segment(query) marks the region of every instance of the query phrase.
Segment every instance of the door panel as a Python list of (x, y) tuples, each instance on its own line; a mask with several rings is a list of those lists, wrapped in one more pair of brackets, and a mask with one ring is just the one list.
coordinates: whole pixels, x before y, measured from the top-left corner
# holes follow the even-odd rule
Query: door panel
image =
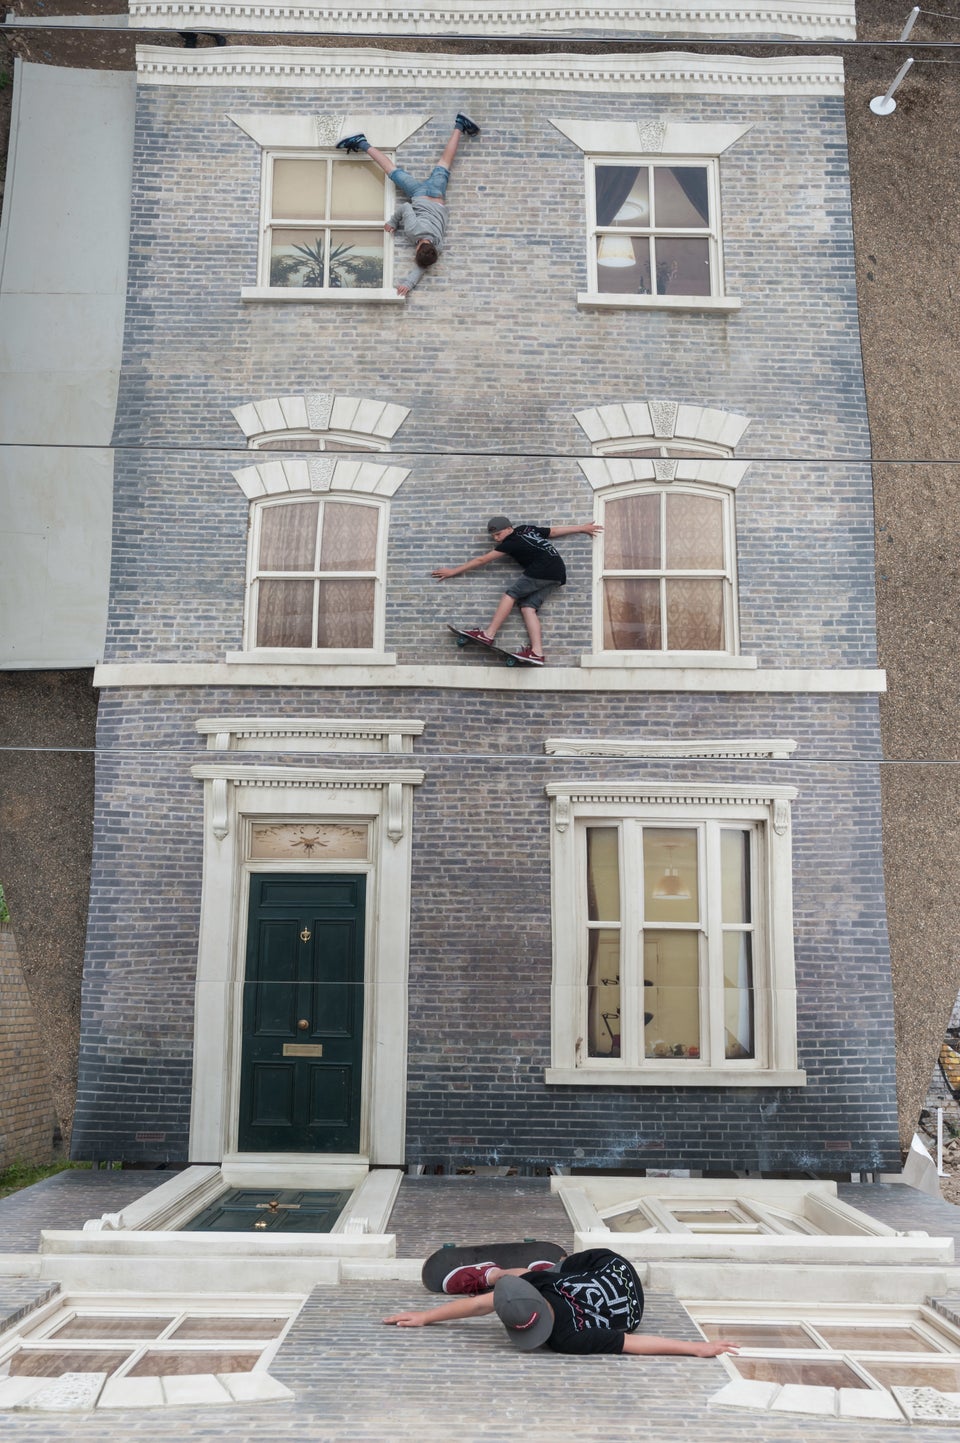
[(243, 1010), (243, 1050), (238, 1145), (242, 1151), (359, 1151), (363, 1008), (363, 957), (365, 876), (252, 875)]

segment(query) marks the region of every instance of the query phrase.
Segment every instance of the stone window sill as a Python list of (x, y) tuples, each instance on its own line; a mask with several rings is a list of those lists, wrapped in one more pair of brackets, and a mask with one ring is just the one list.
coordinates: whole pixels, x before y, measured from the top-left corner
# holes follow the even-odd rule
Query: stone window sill
[(245, 665), (258, 664), (275, 666), (279, 664), (301, 666), (336, 666), (345, 665), (368, 666), (395, 666), (397, 661), (396, 654), (356, 650), (314, 650), (277, 648), (227, 653), (224, 658), (227, 664)]
[(242, 302), (268, 302), (320, 304), (338, 304), (343, 302), (389, 304), (405, 304), (405, 297), (398, 295), (395, 290), (359, 289), (341, 289), (334, 291), (323, 291), (318, 289), (300, 288), (242, 287), (240, 294)]
[(661, 296), (593, 293), (577, 293), (577, 305), (582, 308), (642, 309), (729, 313), (738, 311), (742, 304), (739, 298), (727, 296)]
[(806, 1086), (806, 1074), (804, 1070), (695, 1066), (682, 1067), (654, 1066), (639, 1068), (589, 1067), (572, 1068), (552, 1067), (545, 1070), (545, 1080), (548, 1085), (631, 1087), (791, 1087)]
[(680, 668), (743, 670), (757, 670), (758, 658), (750, 656), (738, 656), (722, 653), (694, 652), (609, 651), (582, 655), (579, 663), (582, 668)]

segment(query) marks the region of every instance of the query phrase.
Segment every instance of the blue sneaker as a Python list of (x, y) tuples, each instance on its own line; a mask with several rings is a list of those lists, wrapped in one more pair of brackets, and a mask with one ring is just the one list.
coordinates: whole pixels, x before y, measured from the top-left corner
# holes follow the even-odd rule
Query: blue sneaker
[(480, 134), (480, 127), (468, 117), (462, 113), (457, 113), (455, 120), (455, 128), (459, 129), (463, 134), (471, 137)]

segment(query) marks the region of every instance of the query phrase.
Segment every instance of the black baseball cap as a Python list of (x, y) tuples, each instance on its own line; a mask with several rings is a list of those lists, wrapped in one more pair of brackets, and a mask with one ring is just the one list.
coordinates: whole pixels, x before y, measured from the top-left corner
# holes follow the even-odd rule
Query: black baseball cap
[(493, 534), (499, 531), (512, 528), (512, 523), (506, 516), (500, 515), (492, 516), (488, 521), (487, 526), (488, 533)]

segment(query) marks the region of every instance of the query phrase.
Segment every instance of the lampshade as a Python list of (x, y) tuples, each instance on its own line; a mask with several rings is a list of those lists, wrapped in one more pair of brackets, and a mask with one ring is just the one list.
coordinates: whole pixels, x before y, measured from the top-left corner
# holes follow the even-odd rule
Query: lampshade
[(685, 887), (680, 877), (678, 869), (674, 867), (667, 867), (653, 891), (653, 897), (658, 900), (688, 900), (691, 895), (690, 891)]
[(628, 196), (613, 218), (613, 224), (623, 224), (634, 221), (646, 221), (649, 211), (649, 207), (646, 201)]
[(600, 237), (597, 255), (598, 264), (605, 266), (625, 268), (636, 265), (636, 258), (632, 241), (629, 236), (608, 235)]

